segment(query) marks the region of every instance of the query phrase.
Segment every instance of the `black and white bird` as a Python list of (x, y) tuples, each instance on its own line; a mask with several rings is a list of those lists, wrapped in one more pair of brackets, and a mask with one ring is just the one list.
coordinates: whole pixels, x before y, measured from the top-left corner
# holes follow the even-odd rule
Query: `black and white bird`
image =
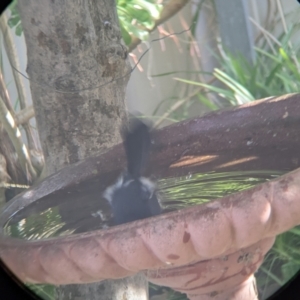
[(146, 166), (148, 159), (151, 143), (149, 127), (139, 119), (135, 118), (130, 121), (129, 129), (123, 133), (123, 142), (126, 154), (127, 162), (127, 170), (123, 172), (116, 182), (105, 190), (103, 196), (106, 198), (110, 205), (113, 213), (114, 224), (117, 225), (157, 215), (161, 213), (161, 207), (157, 196), (155, 183), (148, 178), (143, 177), (142, 174)]

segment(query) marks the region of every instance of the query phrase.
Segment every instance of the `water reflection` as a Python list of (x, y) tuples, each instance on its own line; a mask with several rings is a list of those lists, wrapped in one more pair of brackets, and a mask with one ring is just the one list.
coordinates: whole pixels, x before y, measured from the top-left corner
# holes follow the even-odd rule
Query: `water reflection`
[(244, 190), (248, 189), (256, 185), (275, 178), (283, 174), (283, 172), (267, 171), (244, 171), (242, 172), (225, 172), (219, 173), (213, 172), (205, 174), (201, 173), (195, 174), (189, 174), (182, 177), (161, 179), (159, 182), (159, 188), (162, 193), (163, 203), (166, 209), (169, 210), (179, 209), (193, 205), (201, 204), (219, 198)]
[[(76, 194), (60, 199), (58, 203), (53, 203), (53, 197), (50, 199), (45, 198), (35, 202), (12, 216), (5, 226), (5, 233), (8, 235), (30, 240), (35, 239), (43, 239), (58, 236), (69, 235), (73, 233), (77, 233), (100, 229), (104, 229), (111, 226), (111, 215), (109, 207), (99, 192), (100, 197), (83, 199), (79, 197), (76, 199)], [(189, 174), (185, 176), (161, 179), (157, 181), (159, 194), (164, 208), (164, 212), (167, 212), (183, 208), (193, 205), (201, 204), (236, 192), (251, 188), (255, 185), (282, 175), (282, 172), (266, 171), (230, 172), (219, 173), (213, 172), (205, 174), (201, 173), (195, 174)]]

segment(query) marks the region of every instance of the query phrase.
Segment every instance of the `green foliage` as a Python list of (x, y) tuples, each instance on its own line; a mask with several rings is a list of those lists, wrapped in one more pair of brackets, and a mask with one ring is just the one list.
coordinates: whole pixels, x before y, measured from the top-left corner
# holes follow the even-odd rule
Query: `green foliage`
[(266, 256), (263, 264), (256, 275), (257, 280), (258, 288), (263, 299), (268, 295), (267, 292), (269, 286), (280, 288), (293, 278), (300, 269), (300, 253), (299, 249), (300, 245), (300, 226), (294, 228), (289, 231), (277, 236), (275, 243), (271, 250)]
[(231, 172), (215, 172), (192, 174), (185, 176), (172, 178), (172, 177), (165, 178), (158, 181), (158, 187), (162, 194), (164, 199), (163, 204), (165, 208), (180, 209), (209, 202), (216, 199), (241, 191), (246, 190), (257, 185), (258, 184), (282, 175), (283, 172), (267, 171), (233, 171)]
[[(291, 61), (292, 51), (286, 46), (282, 45), (282, 47), (278, 47), (275, 54), (272, 54), (262, 49), (256, 47), (257, 57), (255, 64), (251, 65), (245, 62), (242, 58), (229, 56), (228, 62), (223, 62), (223, 67), (228, 76), (240, 84), (256, 99), (285, 94), (287, 93), (298, 92), (300, 87), (299, 72), (295, 66), (295, 63)], [(226, 81), (222, 82), (228, 86)], [(235, 92), (235, 88), (230, 90)]]
[(8, 26), (15, 29), (15, 33), (17, 36), (21, 36), (23, 32), (22, 24), (21, 23), (20, 16), (17, 9), (17, 0), (15, 0), (10, 4), (9, 8), (11, 12), (11, 15), (9, 19), (8, 20)]
[[(44, 211), (33, 214), (29, 216), (25, 219), (22, 219), (17, 222), (13, 220), (8, 222), (4, 228), (6, 234), (15, 237), (21, 237), (24, 239), (32, 240), (33, 239), (37, 240), (38, 239), (47, 238), (55, 236), (56, 232), (66, 224), (62, 221), (57, 207), (49, 208)], [(43, 226), (40, 225), (43, 224)]]
[(131, 43), (131, 37), (134, 36), (142, 40), (147, 39), (149, 34), (149, 30), (153, 29), (155, 25), (155, 21), (159, 18), (161, 10), (162, 10), (162, 5), (156, 3), (156, 0), (117, 0), (117, 9), (123, 38), (127, 46)]
[[(127, 46), (130, 44), (133, 36), (143, 40), (147, 39), (149, 34), (149, 30), (153, 29), (155, 25), (155, 21), (159, 18), (162, 8), (162, 4), (156, 4), (157, 0), (117, 0), (117, 10), (119, 18), (122, 36)], [(15, 35), (20, 36), (23, 31), (19, 13), (17, 9), (17, 0), (14, 0), (9, 7), (11, 15), (8, 21), (8, 26), (11, 28), (15, 28)]]
[[(158, 286), (150, 282), (149, 283), (149, 293), (150, 295), (153, 294), (158, 296), (160, 298), (158, 299), (173, 300), (188, 300), (186, 295), (175, 291), (170, 288), (161, 286)], [(151, 297), (150, 297), (150, 300), (153, 298)], [(155, 295), (154, 297), (156, 297)]]
[[(257, 57), (255, 62), (252, 66), (244, 57), (234, 55), (227, 53), (226, 58), (222, 58), (218, 57), (221, 68), (215, 68), (211, 75), (217, 79), (218, 85), (207, 84), (199, 82), (185, 80), (185, 79), (176, 78), (177, 80), (206, 88), (207, 93), (214, 93), (224, 99), (225, 103), (232, 105), (240, 105), (252, 101), (272, 96), (277, 96), (290, 93), (295, 93), (300, 91), (300, 73), (292, 59), (292, 51), (286, 46), (276, 48), (276, 54), (272, 54), (260, 48), (256, 48)], [(205, 101), (209, 102), (208, 97)]]
[(30, 289), (43, 300), (54, 300), (55, 298), (55, 286), (51, 285), (33, 284), (27, 284), (27, 287)]

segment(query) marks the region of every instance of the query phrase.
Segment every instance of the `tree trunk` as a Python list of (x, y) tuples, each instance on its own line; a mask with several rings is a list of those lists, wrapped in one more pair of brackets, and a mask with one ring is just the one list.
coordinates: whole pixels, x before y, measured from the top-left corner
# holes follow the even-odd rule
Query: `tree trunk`
[[(38, 129), (45, 158), (46, 170), (43, 175), (49, 175), (69, 164), (75, 163), (85, 158), (102, 152), (120, 141), (119, 129), (126, 119), (124, 99), (126, 85), (128, 81), (130, 69), (127, 57), (127, 50), (122, 40), (117, 17), (115, 1), (109, 0), (79, 0), (75, 1), (67, 0), (56, 1), (42, 0), (20, 0), (19, 9), (26, 42), (28, 59), (27, 72), (29, 76)], [(147, 299), (147, 282), (141, 274), (137, 276), (114, 282), (97, 283), (86, 285), (72, 285), (58, 288), (57, 293), (58, 299), (141, 299)]]
[(127, 58), (127, 50), (121, 38), (116, 10), (115, 1), (109, 0), (101, 1), (91, 0), (71, 1), (66, 0), (56, 1), (42, 0), (38, 1), (30, 0), (23, 0), (18, 2), (27, 48), (28, 59), (27, 72), (29, 76), (38, 129), (45, 157), (48, 175), (68, 165), (105, 150), (120, 141), (119, 128), (126, 117), (124, 99), (126, 85), (129, 78), (128, 74), (130, 70)]

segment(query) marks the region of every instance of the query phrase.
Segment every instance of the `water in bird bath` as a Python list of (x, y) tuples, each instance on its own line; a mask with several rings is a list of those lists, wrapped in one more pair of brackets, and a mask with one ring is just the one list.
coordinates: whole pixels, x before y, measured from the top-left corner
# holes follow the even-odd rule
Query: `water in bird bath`
[[(12, 236), (30, 240), (37, 239), (43, 239), (52, 237), (72, 234), (107, 228), (113, 225), (112, 223), (110, 209), (106, 202), (101, 196), (95, 197), (85, 197), (79, 193), (72, 194), (60, 199), (54, 203), (53, 198), (49, 199), (45, 197), (29, 205), (25, 208), (16, 213), (9, 219), (4, 228), (6, 234)], [(167, 212), (206, 202), (243, 190), (250, 188), (258, 184), (282, 175), (284, 172), (266, 171), (246, 171), (241, 172), (226, 172), (220, 173), (214, 172), (203, 174), (204, 173), (189, 174), (185, 176), (165, 178), (158, 180), (158, 192), (165, 212)]]

